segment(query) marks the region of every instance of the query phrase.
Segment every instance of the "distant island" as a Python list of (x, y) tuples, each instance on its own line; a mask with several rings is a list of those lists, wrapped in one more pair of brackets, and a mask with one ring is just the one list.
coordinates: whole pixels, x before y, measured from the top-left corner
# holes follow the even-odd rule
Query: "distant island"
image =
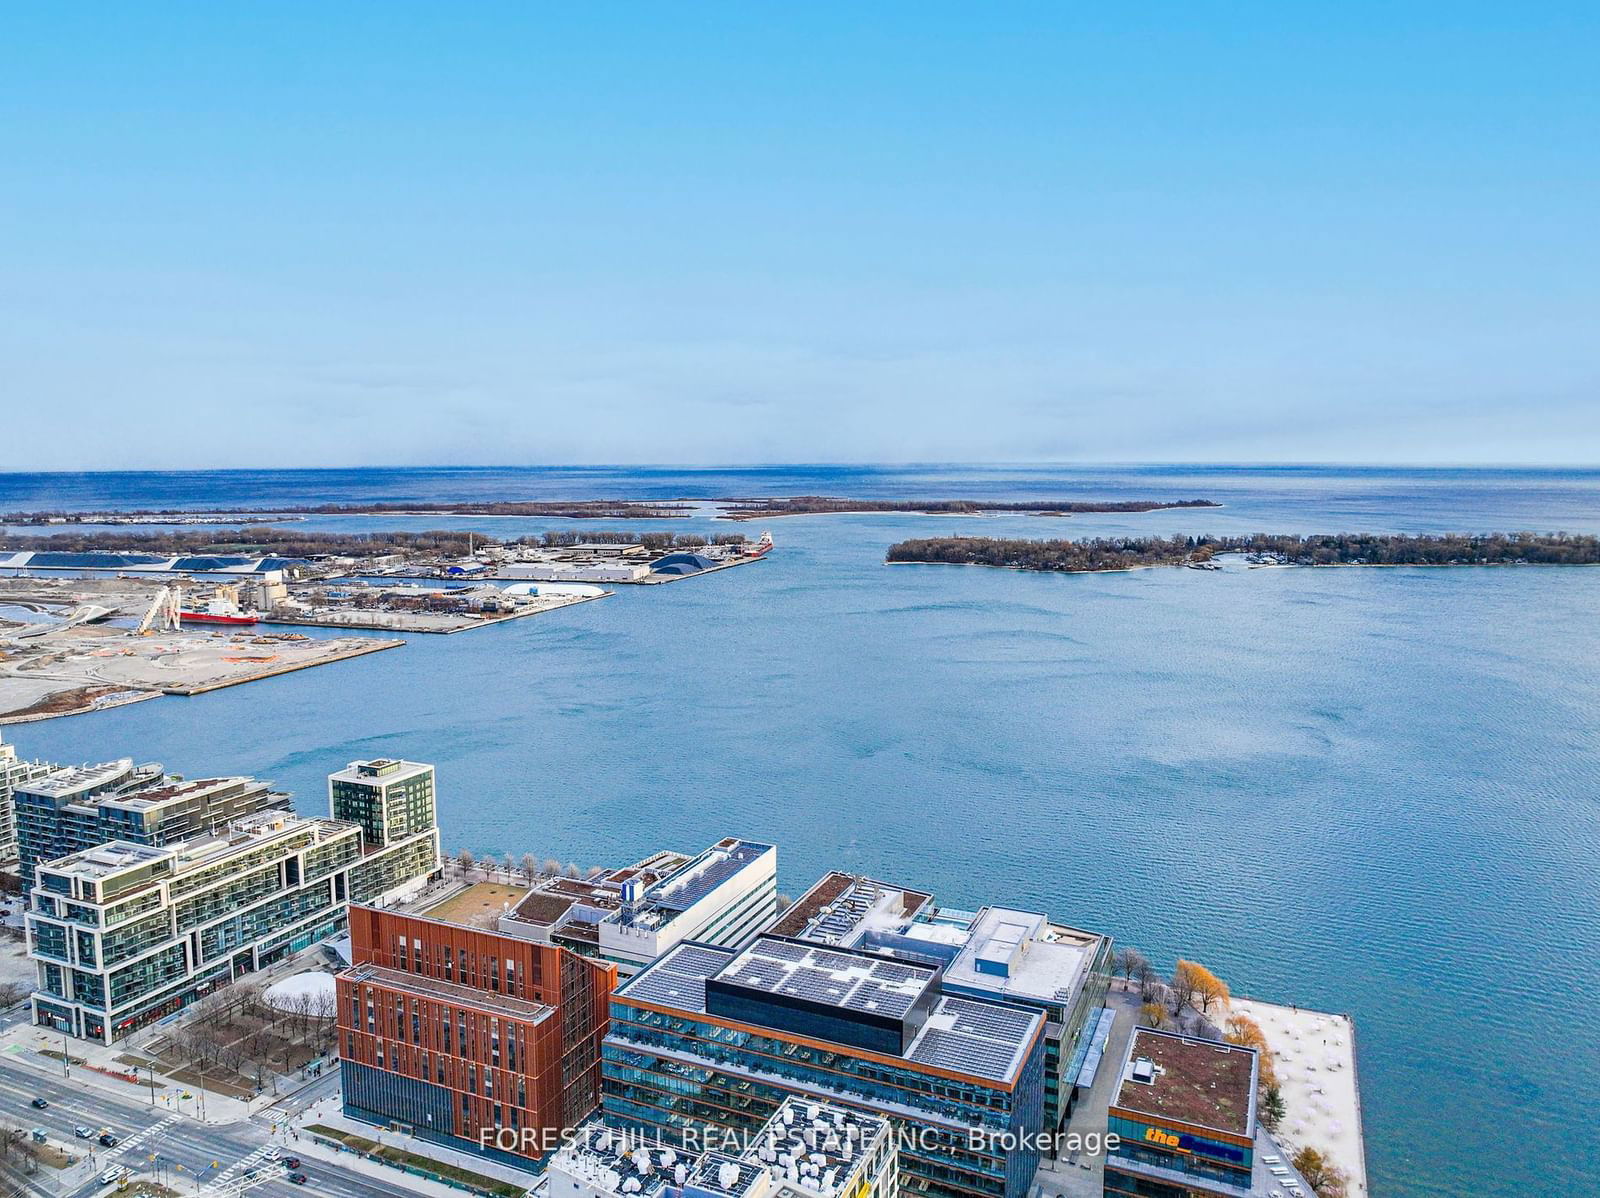
[(87, 524), (252, 524), (272, 521), (275, 516), (296, 518), (307, 515), (359, 515), (363, 514), (481, 516), (591, 519), (668, 519), (686, 516), (693, 511), (688, 504), (612, 500), (506, 501), (461, 502), (359, 502), (244, 509), (221, 509), (203, 512), (169, 509), (72, 512), (60, 511), (24, 511), (0, 515), (0, 524), (23, 525)]
[(954, 537), (906, 540), (889, 547), (886, 560), (891, 563), (963, 564), (1038, 571), (1099, 572), (1157, 566), (1206, 565), (1219, 553), (1240, 553), (1258, 558), (1260, 564), (1307, 566), (1354, 565), (1381, 566), (1600, 565), (1600, 536), (1564, 534), (1518, 533), (1424, 536), (1376, 534), (1205, 536), (1099, 538), (1076, 541)]
[(567, 547), (580, 543), (620, 545), (634, 543), (653, 550), (700, 548), (708, 544), (741, 546), (748, 539), (741, 533), (725, 533), (710, 537), (666, 531), (552, 531), (508, 541), (464, 530), (337, 532), (254, 526), (239, 530), (178, 529), (166, 532), (67, 531), (40, 535), (0, 535), (0, 552), (140, 553), (164, 556), (253, 555), (300, 559), (336, 556), (364, 559), (395, 554), (406, 556), (466, 557), (479, 550), (504, 544)]
[(723, 509), (722, 519), (751, 520), (800, 515), (878, 513), (900, 513), (938, 515), (975, 515), (989, 513), (1006, 513), (1054, 516), (1094, 513), (1137, 513), (1166, 509), (1221, 507), (1218, 502), (1202, 499), (1171, 501), (1038, 501), (1020, 502), (959, 499), (947, 500), (867, 500), (818, 496), (724, 499), (716, 501)]

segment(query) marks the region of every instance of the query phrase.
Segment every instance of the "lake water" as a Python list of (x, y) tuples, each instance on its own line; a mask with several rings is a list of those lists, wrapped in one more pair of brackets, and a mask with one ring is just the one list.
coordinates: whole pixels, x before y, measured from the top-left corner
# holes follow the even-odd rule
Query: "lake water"
[[(5, 730), (24, 754), (73, 762), (131, 753), (183, 772), (253, 772), (296, 791), (304, 810), (322, 809), (326, 773), (356, 758), (393, 753), (438, 764), (446, 846), (597, 864), (628, 860), (661, 845), (693, 850), (727, 833), (777, 841), (786, 892), (837, 866), (932, 888), (950, 906), (1005, 901), (1116, 935), (1169, 967), (1179, 953), (1206, 961), (1240, 992), (1354, 1014), (1373, 1192), (1390, 1195), (1593, 1193), (1600, 1159), (1590, 1127), (1600, 1103), (1600, 1034), (1590, 1010), (1599, 963), (1600, 569), (1337, 569), (1045, 576), (956, 567), (882, 565), (886, 545), (913, 535), (1552, 530), (1600, 532), (1600, 472), (937, 467), (923, 469), (320, 471), (168, 475), (0, 475), (0, 508), (260, 505), (363, 499), (654, 497), (813, 493), (931, 497), (1216, 498), (1224, 509), (1068, 518), (800, 517), (735, 528), (773, 531), (779, 547), (765, 562), (452, 637), (414, 637), (406, 649), (215, 693)], [(563, 522), (318, 516), (304, 528), (464, 527), (517, 536)], [(671, 528), (728, 529), (688, 518)]]

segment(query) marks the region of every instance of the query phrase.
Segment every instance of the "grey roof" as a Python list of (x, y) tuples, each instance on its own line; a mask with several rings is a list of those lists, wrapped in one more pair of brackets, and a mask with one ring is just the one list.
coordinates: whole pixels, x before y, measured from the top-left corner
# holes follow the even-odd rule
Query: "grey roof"
[(730, 840), (714, 845), (648, 890), (645, 897), (651, 906), (677, 911), (684, 911), (774, 848), (772, 845), (741, 840)]
[(716, 973), (734, 957), (733, 950), (686, 942), (674, 948), (625, 983), (617, 991), (618, 995), (693, 1013), (703, 1013), (705, 1009), (705, 980)]
[(1035, 1030), (1043, 1021), (1043, 1013), (1015, 1006), (960, 998), (942, 997), (906, 1054), (907, 1059), (939, 1068), (1000, 1081), (1009, 1081), (1020, 1067)]

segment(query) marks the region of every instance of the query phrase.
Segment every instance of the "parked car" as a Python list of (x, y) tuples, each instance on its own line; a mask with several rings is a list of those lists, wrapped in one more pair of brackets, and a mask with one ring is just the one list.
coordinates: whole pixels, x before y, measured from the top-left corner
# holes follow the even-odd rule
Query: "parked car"
[(48, 1101), (42, 1097), (37, 1097), (32, 1100), (32, 1107), (39, 1109), (47, 1109), (49, 1105)]
[(94, 1135), (93, 1131), (88, 1127), (81, 1125), (74, 1126), (74, 1133), (77, 1138), (84, 1139), (89, 1139)]
[(308, 1179), (306, 1174), (302, 1172), (295, 1172), (288, 1175), (288, 1180), (292, 1183), (298, 1185), (302, 1185), (306, 1184)]
[(115, 1147), (119, 1141), (116, 1136), (108, 1132), (104, 1132), (98, 1136), (98, 1142), (105, 1147)]

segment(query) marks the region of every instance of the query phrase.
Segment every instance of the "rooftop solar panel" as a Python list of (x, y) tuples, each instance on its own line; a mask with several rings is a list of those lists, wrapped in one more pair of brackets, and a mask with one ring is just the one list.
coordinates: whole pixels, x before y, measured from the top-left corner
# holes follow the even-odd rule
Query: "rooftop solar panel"
[(776, 939), (764, 939), (759, 942), (762, 956), (771, 959), (793, 962), (804, 960), (812, 950), (809, 946)]
[(898, 1018), (905, 1015), (932, 983), (936, 970), (931, 966), (900, 965), (867, 953), (830, 949), (816, 945), (762, 936), (719, 975), (719, 981), (763, 992), (781, 994), (819, 1004)]
[(625, 984), (619, 992), (627, 997), (690, 1011), (703, 1011), (705, 1006), (705, 979), (721, 970), (733, 955), (731, 951), (685, 945), (677, 948)]
[(1025, 1008), (946, 997), (935, 1006), (927, 1024), (908, 1051), (909, 1060), (993, 1080), (1009, 1080), (1020, 1065), (1035, 1028), (1043, 1018), (1042, 1014)]

